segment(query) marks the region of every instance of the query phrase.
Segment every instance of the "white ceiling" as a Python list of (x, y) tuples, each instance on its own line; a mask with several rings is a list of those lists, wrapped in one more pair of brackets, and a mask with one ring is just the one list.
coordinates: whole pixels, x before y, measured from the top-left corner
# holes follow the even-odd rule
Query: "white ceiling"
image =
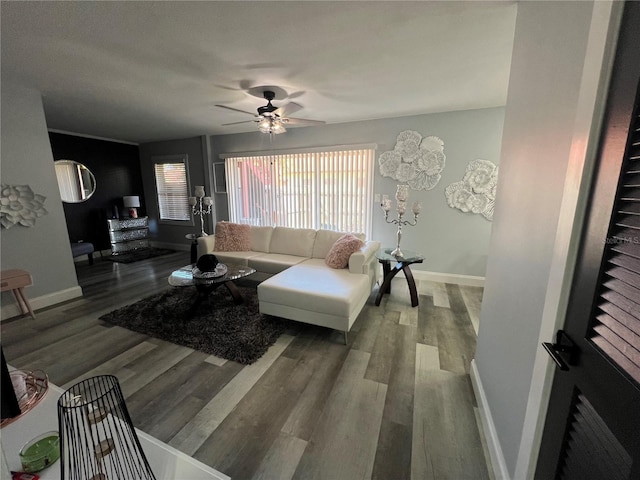
[(113, 2), (1, 2), (1, 55), (2, 81), (12, 81), (42, 91), (48, 128), (140, 143), (202, 135), (255, 131), (254, 122), (233, 126), (221, 125), (253, 118), (248, 115), (215, 107), (216, 103), (251, 112), (267, 102), (253, 95), (264, 84), (279, 87), (276, 106), (293, 101), (304, 107), (292, 116), (334, 123), (505, 105), (516, 11), (516, 2), (455, 2), (347, 1)]

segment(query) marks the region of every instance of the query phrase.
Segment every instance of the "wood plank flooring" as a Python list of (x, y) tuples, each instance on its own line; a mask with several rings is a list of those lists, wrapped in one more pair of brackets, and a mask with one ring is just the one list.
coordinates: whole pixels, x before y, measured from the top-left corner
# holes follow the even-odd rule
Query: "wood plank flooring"
[(471, 480), (491, 478), (477, 422), (477, 408), (469, 377), (469, 361), (473, 359), (482, 288), (419, 281), (420, 306), (412, 309), (405, 279), (399, 275), (378, 308), (374, 304), (377, 287), (351, 330), (346, 347), (341, 332), (295, 323), (256, 364), (245, 366), (100, 322), (98, 316), (167, 288), (168, 274), (188, 262), (188, 253), (180, 252), (126, 265), (98, 259), (92, 267), (85, 263), (75, 264), (85, 297), (36, 312), (37, 318), (16, 318), (1, 322), (2, 347), (9, 363), (19, 369), (45, 369), (52, 382), (66, 388), (85, 378), (106, 373), (117, 375), (126, 397), (128, 409), (137, 427), (235, 479), (325, 479), (329, 480), (378, 479), (434, 479)]

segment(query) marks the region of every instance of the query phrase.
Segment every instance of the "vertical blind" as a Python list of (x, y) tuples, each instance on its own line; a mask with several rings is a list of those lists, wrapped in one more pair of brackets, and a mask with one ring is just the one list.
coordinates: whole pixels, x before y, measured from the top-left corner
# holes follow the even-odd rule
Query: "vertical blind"
[(81, 183), (83, 177), (77, 173), (77, 164), (63, 163), (55, 163), (55, 171), (62, 198), (68, 201), (76, 202), (85, 198), (83, 194), (83, 189)]
[(225, 165), (230, 221), (255, 225), (323, 229), (365, 233), (369, 237), (371, 233), (372, 184), (375, 152), (372, 148), (303, 152), (226, 158)]
[(186, 167), (184, 162), (179, 162), (175, 163), (158, 163), (154, 164), (154, 168), (156, 183), (160, 220), (169, 220), (186, 221), (190, 220), (190, 209), (188, 201), (188, 190), (186, 172)]

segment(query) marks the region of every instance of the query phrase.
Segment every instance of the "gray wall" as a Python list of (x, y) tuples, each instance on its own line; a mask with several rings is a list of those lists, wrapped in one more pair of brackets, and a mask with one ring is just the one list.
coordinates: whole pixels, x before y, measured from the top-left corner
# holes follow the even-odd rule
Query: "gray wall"
[[(374, 192), (393, 196), (398, 182), (379, 173), (377, 159), (380, 154), (395, 147), (397, 134), (405, 130), (416, 130), (424, 136), (437, 135), (445, 142), (446, 166), (439, 183), (432, 191), (410, 191), (410, 201), (420, 200), (424, 207), (417, 226), (404, 228), (401, 247), (421, 252), (427, 257), (423, 265), (414, 265), (411, 269), (452, 274), (484, 276), (491, 229), (491, 223), (479, 215), (467, 214), (448, 207), (443, 190), (451, 183), (462, 179), (466, 165), (472, 160), (480, 158), (499, 163), (504, 108), (487, 109), (453, 112), (300, 128), (291, 128), (284, 134), (274, 137), (271, 144), (268, 136), (257, 132), (211, 137), (211, 161), (220, 162), (219, 154), (309, 147), (371, 143), (377, 144)], [(373, 212), (373, 238), (389, 246), (395, 246), (396, 227), (385, 223), (382, 211), (376, 203)], [(215, 199), (219, 218), (228, 219), (225, 195), (216, 195)]]
[[(150, 234), (152, 241), (169, 247), (189, 249), (190, 240), (185, 239), (185, 235), (199, 231), (199, 219), (194, 223), (179, 225), (162, 224), (158, 222), (159, 214), (155, 185), (155, 179), (153, 167), (153, 156), (186, 154), (188, 158), (188, 178), (191, 188), (191, 192), (193, 196), (193, 185), (206, 185), (206, 194), (211, 195), (208, 185), (206, 141), (205, 137), (193, 137), (186, 139), (148, 143), (139, 146), (146, 212), (149, 218)], [(212, 233), (212, 220), (210, 217), (208, 226), (205, 223), (205, 231)]]
[(563, 192), (571, 148), (593, 6), (592, 2), (522, 2), (518, 5), (513, 56), (504, 126), (500, 174), (476, 353), (477, 372), (494, 422), (496, 434), (510, 477), (514, 476), (521, 442), (529, 442), (522, 436), (529, 395), (532, 388), (532, 373), (537, 350), (556, 238)]
[[(1, 175), (3, 184), (18, 185), (29, 185), (33, 191), (46, 197), (44, 204), (48, 214), (37, 219), (34, 227), (28, 228), (18, 225), (8, 229), (0, 228), (1, 262), (3, 270), (15, 268), (30, 271), (35, 285), (26, 289), (27, 296), (32, 300), (32, 307), (36, 308), (49, 305), (81, 294), (78, 284), (69, 242), (64, 213), (56, 179), (53, 160), (40, 92), (9, 83), (3, 79), (1, 87), (1, 132), (2, 152)], [(10, 292), (2, 292), (3, 317), (12, 313), (15, 302)]]

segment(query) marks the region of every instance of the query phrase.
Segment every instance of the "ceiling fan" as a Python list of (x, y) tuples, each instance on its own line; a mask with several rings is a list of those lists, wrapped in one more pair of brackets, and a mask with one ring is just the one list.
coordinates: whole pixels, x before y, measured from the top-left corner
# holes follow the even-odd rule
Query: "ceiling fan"
[(268, 103), (264, 106), (257, 108), (257, 115), (252, 113), (223, 105), (215, 105), (218, 107), (251, 115), (256, 119), (223, 124), (225, 126), (252, 122), (256, 122), (260, 131), (264, 133), (275, 134), (280, 134), (286, 132), (285, 125), (291, 125), (308, 126), (324, 124), (327, 122), (289, 117), (289, 115), (298, 111), (304, 107), (292, 102), (287, 104), (282, 107), (275, 107), (271, 102), (275, 97), (275, 92), (266, 89), (262, 94)]

